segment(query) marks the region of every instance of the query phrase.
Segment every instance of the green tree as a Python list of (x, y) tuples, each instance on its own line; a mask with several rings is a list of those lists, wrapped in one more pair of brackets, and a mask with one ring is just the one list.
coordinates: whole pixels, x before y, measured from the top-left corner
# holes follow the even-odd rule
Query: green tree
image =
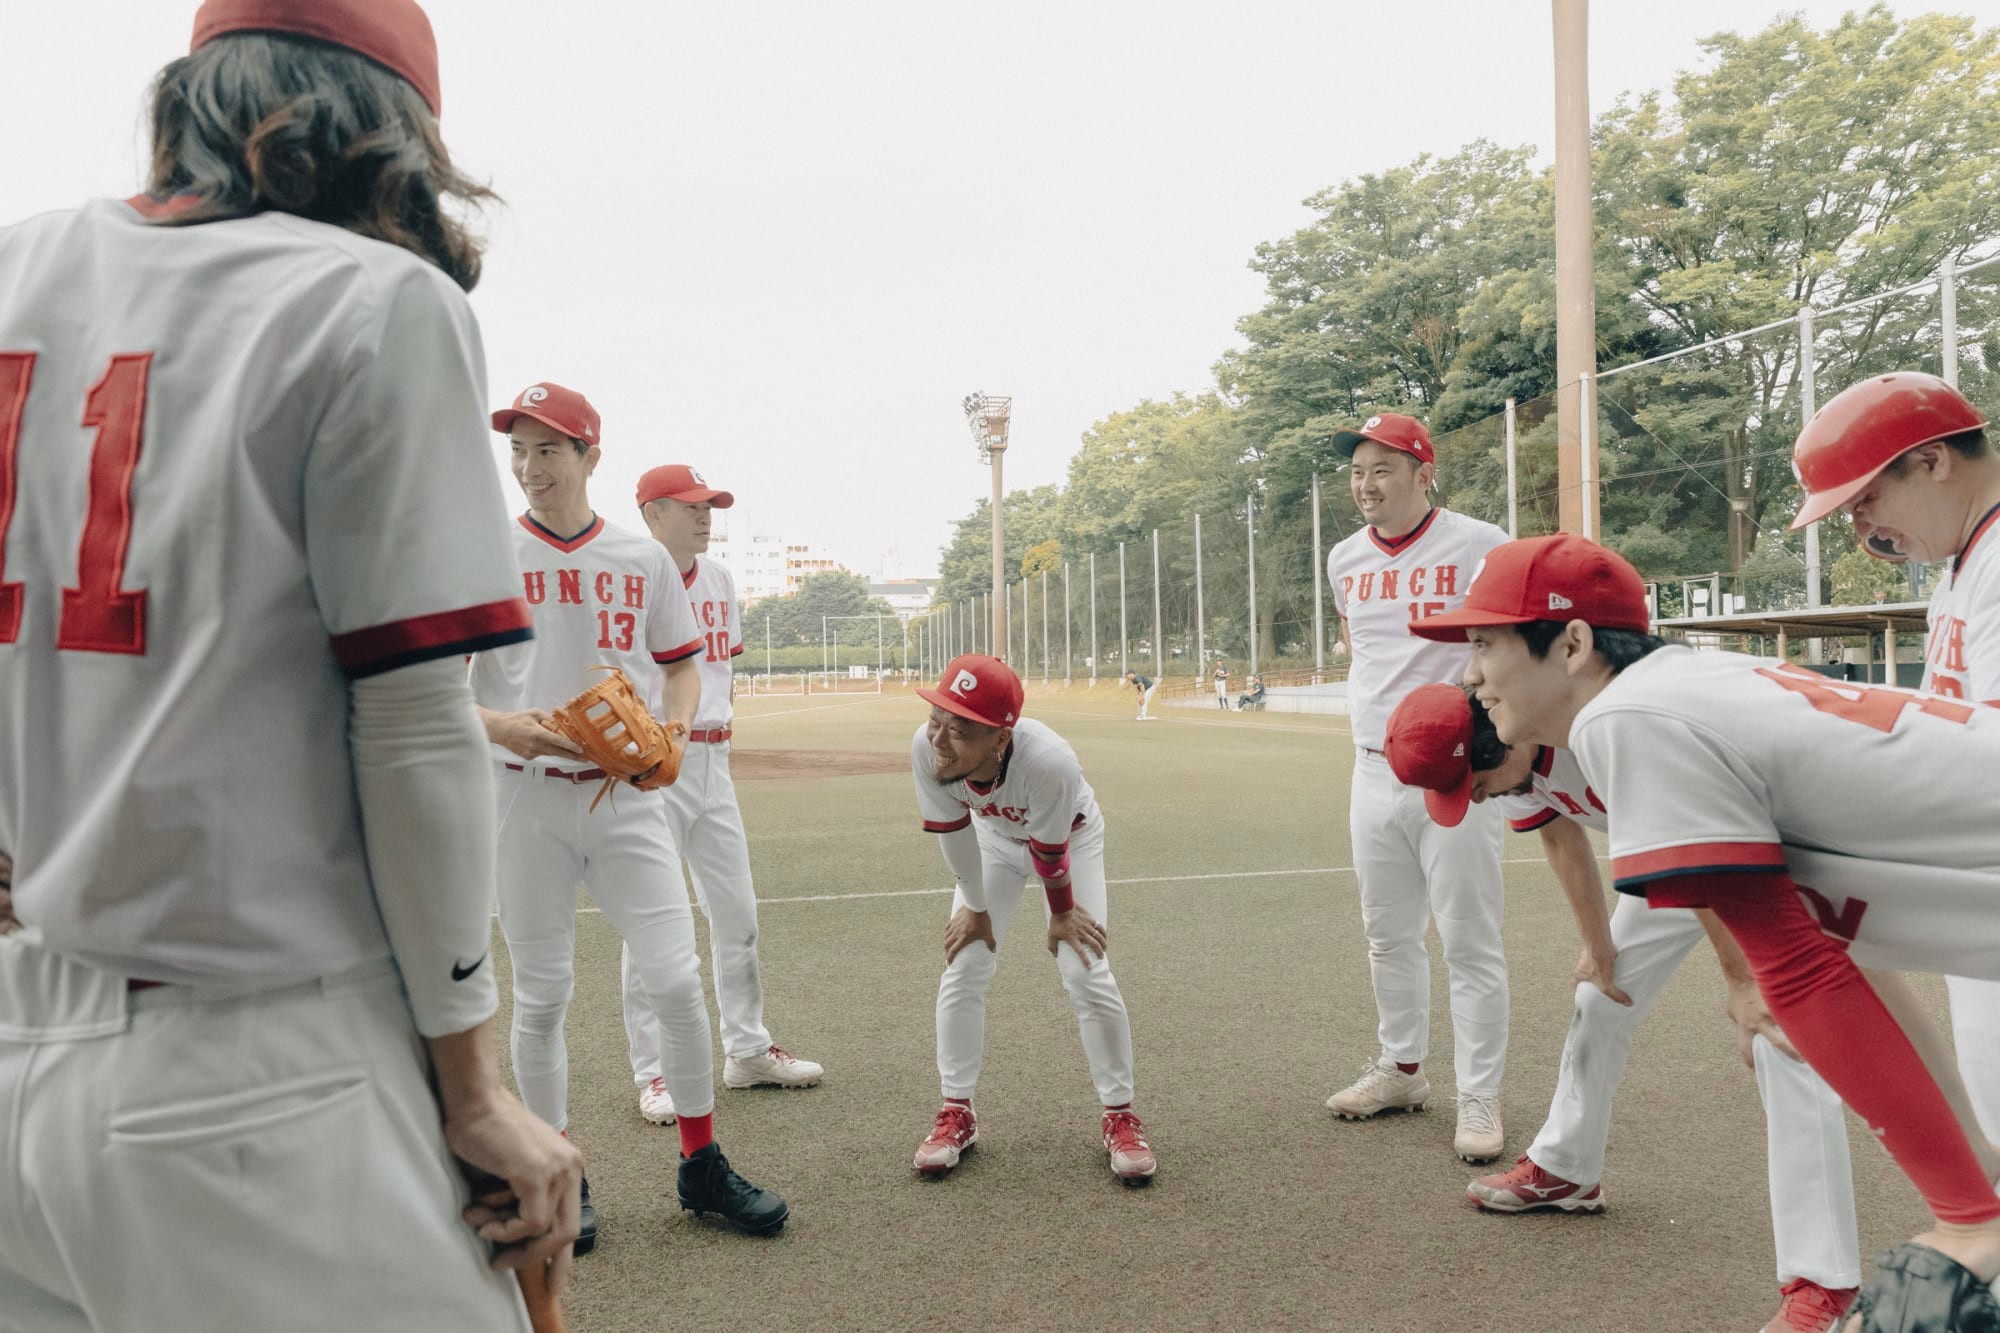
[(894, 618), (896, 613), (885, 600), (869, 596), (867, 579), (844, 571), (829, 571), (806, 576), (794, 593), (781, 597), (763, 599), (746, 613), (745, 635), (753, 642), (763, 634), (762, 620), (769, 617), (772, 646), (821, 645), (825, 617), (880, 614)]

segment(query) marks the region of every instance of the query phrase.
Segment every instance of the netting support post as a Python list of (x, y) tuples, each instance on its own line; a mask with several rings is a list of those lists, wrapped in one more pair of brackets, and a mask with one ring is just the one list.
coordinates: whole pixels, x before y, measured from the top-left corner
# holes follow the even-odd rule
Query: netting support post
[(1246, 497), (1247, 565), (1248, 578), (1249, 672), (1254, 675), (1258, 670), (1257, 648), (1259, 637), (1255, 569), (1254, 497)]
[(1156, 527), (1152, 533), (1153, 579), (1153, 631), (1155, 664), (1155, 675), (1157, 679), (1164, 679), (1164, 638), (1161, 606), (1159, 533)]
[(1319, 682), (1324, 673), (1324, 645), (1323, 566), (1321, 518), (1321, 475), (1315, 470), (1312, 480), (1312, 519), (1314, 611), (1314, 649), (1315, 683)]
[(1093, 687), (1097, 683), (1099, 656), (1097, 605), (1097, 580), (1094, 551), (1090, 556), (1090, 683)]
[(1129, 668), (1129, 631), (1128, 626), (1125, 542), (1119, 543), (1119, 590), (1120, 616), (1119, 663), (1120, 679)]
[(1041, 573), (1043, 646), (1042, 663), (1042, 677), (1044, 686), (1048, 685), (1050, 678), (1050, 644), (1047, 567), (1043, 566)]
[(1516, 400), (1510, 397), (1505, 400), (1504, 415), (1504, 429), (1508, 520), (1507, 525), (1510, 538), (1518, 538), (1517, 426)]
[(1580, 479), (1584, 500), (1581, 513), (1581, 535), (1588, 540), (1596, 540), (1597, 508), (1595, 502), (1596, 379), (1593, 373), (1584, 373), (1579, 378)]
[(1939, 275), (1939, 287), (1942, 351), (1941, 377), (1953, 388), (1957, 388), (1959, 381), (1958, 354), (1958, 328), (1956, 294), (1956, 262), (1953, 256), (1948, 255), (1944, 258)]
[[(1812, 420), (1817, 411), (1815, 337), (1815, 312), (1811, 306), (1803, 306), (1799, 313), (1798, 325), (1800, 376), (1799, 375), (1801, 428)], [(1822, 605), (1821, 582), (1820, 524), (1815, 522), (1807, 527), (1805, 541), (1807, 606), (1812, 608)], [(1810, 646), (1816, 661), (1819, 645), (1815, 639)]]
[(1073, 621), (1071, 604), (1070, 566), (1066, 559), (1063, 565), (1063, 585), (1065, 609), (1065, 619), (1064, 685), (1066, 689), (1072, 682), (1073, 676), (1072, 633)]
[(1198, 513), (1194, 518), (1194, 537), (1197, 650), (1197, 661), (1195, 671), (1198, 683), (1206, 674), (1207, 670), (1205, 639), (1205, 619), (1201, 527), (1201, 518)]

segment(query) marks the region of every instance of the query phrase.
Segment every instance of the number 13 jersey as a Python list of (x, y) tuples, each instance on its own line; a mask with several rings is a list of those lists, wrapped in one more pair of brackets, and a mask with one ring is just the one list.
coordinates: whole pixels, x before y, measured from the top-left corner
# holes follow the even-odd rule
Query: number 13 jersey
[[(535, 640), (475, 657), (471, 677), (476, 703), (494, 711), (553, 710), (604, 677), (592, 666), (617, 666), (631, 679), (642, 697), (658, 700), (659, 668), (691, 657), (706, 646), (695, 625), (686, 592), (666, 550), (651, 539), (611, 526), (598, 517), (580, 533), (559, 535), (523, 515), (516, 520), (513, 545), (524, 597), (533, 615)], [(553, 756), (536, 761), (547, 767), (576, 771), (590, 765), (581, 757)], [(493, 745), (496, 760), (519, 762), (510, 752)]]

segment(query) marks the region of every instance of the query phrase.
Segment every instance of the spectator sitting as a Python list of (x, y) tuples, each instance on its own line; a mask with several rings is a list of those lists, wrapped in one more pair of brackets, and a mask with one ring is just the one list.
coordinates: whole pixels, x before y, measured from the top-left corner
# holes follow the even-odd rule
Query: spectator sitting
[(1261, 711), (1264, 706), (1266, 690), (1260, 674), (1252, 674), (1249, 679), (1247, 691), (1238, 697), (1237, 711), (1246, 711), (1254, 707)]

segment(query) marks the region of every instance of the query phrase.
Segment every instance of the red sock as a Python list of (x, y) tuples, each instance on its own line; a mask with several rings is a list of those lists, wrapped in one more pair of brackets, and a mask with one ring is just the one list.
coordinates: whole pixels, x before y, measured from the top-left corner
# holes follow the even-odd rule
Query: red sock
[(948, 1098), (943, 1098), (945, 1106), (957, 1106), (968, 1110), (972, 1110), (972, 1103), (970, 1099)]
[(1103, 1108), (1105, 1112), (1124, 1111), (1132, 1111), (1132, 1103), (1128, 1102), (1127, 1103), (1116, 1105), (1107, 1105)]
[(714, 1141), (713, 1128), (713, 1112), (699, 1116), (682, 1115), (678, 1117), (682, 1157), (689, 1157)]
[(1971, 1223), (2000, 1217), (2000, 1203), (1951, 1108), (1910, 1041), (1842, 947), (1820, 929), (1806, 909), (1789, 875), (1732, 876), (1704, 897), (1744, 951), (1774, 1016), (1798, 1050), (1875, 1133), (1940, 1221)]
[(1420, 1067), (1419, 1062), (1396, 1062), (1396, 1068), (1402, 1073), (1406, 1075), (1413, 1075), (1417, 1073)]

